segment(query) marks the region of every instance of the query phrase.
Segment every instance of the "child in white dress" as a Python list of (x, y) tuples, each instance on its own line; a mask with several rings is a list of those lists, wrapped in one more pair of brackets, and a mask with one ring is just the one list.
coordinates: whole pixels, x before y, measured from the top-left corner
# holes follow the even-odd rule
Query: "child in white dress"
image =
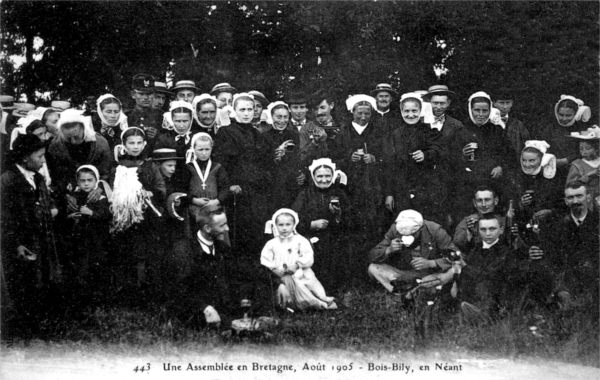
[(312, 309), (337, 309), (333, 297), (328, 297), (322, 285), (318, 280), (311, 268), (314, 261), (313, 249), (308, 239), (296, 233), (296, 227), (299, 221), (297, 213), (290, 209), (283, 208), (276, 212), (267, 224), (272, 227), (274, 238), (267, 242), (261, 253), (261, 264), (269, 269), (279, 278), (281, 282), (277, 290), (278, 301), (281, 307), (290, 307), (301, 310)]

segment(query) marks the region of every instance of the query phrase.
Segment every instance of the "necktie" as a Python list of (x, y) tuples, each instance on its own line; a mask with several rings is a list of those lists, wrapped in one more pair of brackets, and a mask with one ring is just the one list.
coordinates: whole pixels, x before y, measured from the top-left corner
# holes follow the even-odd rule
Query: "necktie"
[(508, 114), (506, 116), (502, 116), (501, 119), (504, 123), (506, 123), (509, 117)]

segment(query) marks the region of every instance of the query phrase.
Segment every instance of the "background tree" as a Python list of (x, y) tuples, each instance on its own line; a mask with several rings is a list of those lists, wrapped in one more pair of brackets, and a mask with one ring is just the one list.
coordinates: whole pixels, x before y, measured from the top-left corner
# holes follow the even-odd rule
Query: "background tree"
[[(493, 95), (501, 87), (513, 89), (517, 102), (515, 108), (528, 126), (538, 126), (553, 121), (553, 105), (563, 93), (578, 96), (595, 109), (598, 104), (598, 6), (592, 2), (332, 2), (173, 2), (153, 1), (113, 2), (9, 1), (2, 3), (2, 87), (6, 93), (24, 94), (36, 101), (36, 91), (79, 102), (87, 95), (97, 95), (109, 91), (126, 101), (132, 75), (143, 72), (174, 80), (193, 78), (206, 93), (214, 84), (226, 81), (242, 90), (261, 89), (270, 100), (275, 100), (292, 89), (313, 91), (320, 87), (331, 89), (342, 102), (350, 94), (367, 92), (380, 82), (389, 81), (402, 92), (424, 89), (435, 83), (446, 83), (460, 95), (451, 112), (461, 118), (466, 117), (466, 100), (471, 93), (482, 89)], [(25, 56), (25, 63), (16, 70), (8, 60), (11, 55)], [(32, 46), (36, 36), (44, 41), (38, 50)], [(442, 74), (436, 77), (435, 66)]]

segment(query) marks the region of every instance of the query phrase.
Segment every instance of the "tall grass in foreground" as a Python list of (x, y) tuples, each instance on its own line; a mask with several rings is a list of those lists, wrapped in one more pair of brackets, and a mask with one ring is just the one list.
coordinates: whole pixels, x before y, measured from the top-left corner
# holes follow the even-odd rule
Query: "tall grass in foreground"
[(78, 321), (68, 321), (54, 328), (49, 340), (62, 344), (83, 344), (91, 347), (109, 344), (119, 346), (127, 353), (140, 352), (151, 349), (172, 353), (179, 350), (190, 349), (201, 352), (233, 344), (260, 345), (293, 345), (311, 349), (337, 349), (355, 351), (371, 355), (430, 350), (455, 353), (459, 356), (520, 358), (524, 357), (546, 359), (599, 367), (599, 330), (598, 321), (590, 311), (580, 313), (544, 315), (544, 320), (533, 333), (530, 329), (531, 321), (529, 315), (510, 315), (495, 322), (479, 325), (471, 325), (464, 322), (454, 313), (439, 313), (439, 327), (424, 338), (416, 332), (413, 314), (399, 307), (390, 295), (381, 291), (356, 291), (352, 307), (342, 310), (287, 314), (279, 313), (280, 325), (269, 333), (252, 339), (226, 338), (219, 331), (191, 328), (183, 321), (168, 317), (164, 310), (145, 311), (111, 308), (99, 309)]

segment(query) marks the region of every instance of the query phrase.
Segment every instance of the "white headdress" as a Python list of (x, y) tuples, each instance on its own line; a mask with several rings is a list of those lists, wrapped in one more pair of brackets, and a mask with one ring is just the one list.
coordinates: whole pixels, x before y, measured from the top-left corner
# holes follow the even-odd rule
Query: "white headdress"
[(274, 237), (278, 237), (279, 233), (276, 227), (276, 221), (279, 216), (283, 214), (291, 214), (294, 219), (294, 223), (293, 234), (297, 234), (296, 229), (299, 223), (299, 217), (297, 213), (293, 210), (288, 208), (281, 208), (273, 214), (272, 219), (266, 222), (265, 227), (265, 234), (273, 234)]
[(377, 109), (377, 105), (376, 100), (372, 97), (367, 95), (361, 94), (360, 94), (352, 96), (345, 100), (347, 101), (346, 102), (347, 110), (351, 112), (352, 112), (357, 103), (364, 102), (366, 102), (370, 104), (374, 111), (375, 110)]
[[(128, 128), (127, 120), (127, 116), (122, 112), (122, 105), (119, 99), (111, 94), (104, 94), (97, 99), (97, 113), (103, 125), (111, 127), (116, 127), (114, 126), (120, 125), (121, 130), (124, 130)], [(101, 104), (103, 101), (110, 98), (114, 98), (118, 103), (121, 110), (118, 119), (116, 123), (110, 124), (102, 113)]]
[[(215, 96), (205, 93), (202, 94), (194, 97), (192, 104), (194, 118), (198, 124), (202, 127), (207, 128), (211, 128), (212, 126), (212, 125), (208, 126), (205, 125), (201, 123), (198, 116), (197, 111), (198, 113), (198, 104), (203, 101), (207, 100), (211, 101), (214, 105), (215, 109), (218, 113), (218, 102)], [(216, 117), (213, 123), (213, 125), (216, 121)]]
[(488, 99), (490, 107), (490, 113), (488, 117), (482, 125), (489, 121), (495, 125), (500, 125), (504, 130), (506, 126), (505, 122), (501, 118), (501, 112), (496, 108), (492, 107), (492, 101), (490, 96), (486, 92), (480, 91), (471, 95), (468, 100), (468, 109), (470, 118), (473, 123), (477, 125), (471, 109), (472, 104), (472, 100), (479, 97)]
[(272, 103), (268, 105), (266, 114), (267, 120), (266, 119), (267, 124), (273, 125), (274, 124), (272, 116), (273, 109), (278, 106), (283, 106), (288, 109), (288, 113), (290, 110), (289, 105), (282, 101), (277, 101)]
[(75, 109), (68, 109), (60, 113), (60, 117), (58, 123), (58, 129), (59, 133), (63, 138), (62, 126), (69, 123), (81, 123), (84, 127), (84, 135), (83, 139), (87, 142), (92, 141), (96, 141), (96, 134), (93, 128), (92, 124), (91, 117), (87, 116), (82, 116), (84, 111)]
[(320, 158), (322, 159), (314, 160), (309, 167), (312, 179), (316, 185), (317, 183), (315, 176), (315, 172), (317, 168), (323, 166), (327, 167), (331, 169), (333, 174), (331, 183), (328, 187), (335, 182), (335, 180), (340, 176), (340, 183), (347, 185), (347, 175), (341, 171), (336, 170), (336, 166), (331, 159), (327, 158)]
[(537, 175), (543, 167), (543, 173), (544, 177), (550, 179), (554, 178), (556, 171), (556, 157), (552, 154), (547, 153), (547, 149), (551, 146), (545, 141), (541, 140), (529, 140), (525, 142), (525, 148), (533, 148), (539, 151), (543, 155), (540, 166), (532, 170), (526, 171), (521, 162), (523, 172), (530, 175)]
[[(591, 111), (590, 107), (584, 105), (584, 102), (581, 100), (569, 95), (561, 95), (560, 100), (556, 104), (554, 109), (555, 111), (555, 116), (560, 125), (567, 127), (571, 126), (577, 121), (581, 121), (586, 122), (590, 119), (591, 115)], [(566, 125), (560, 124), (560, 121), (558, 117), (558, 110), (559, 104), (564, 100), (571, 100), (577, 104), (578, 108), (574, 118)]]

